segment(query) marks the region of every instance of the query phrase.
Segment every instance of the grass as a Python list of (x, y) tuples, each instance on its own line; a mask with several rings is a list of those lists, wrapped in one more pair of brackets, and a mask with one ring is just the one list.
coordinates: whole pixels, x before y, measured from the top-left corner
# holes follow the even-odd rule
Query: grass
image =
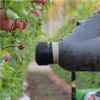
[[(98, 72), (99, 73), (93, 72), (76, 72), (76, 76), (77, 86), (79, 88), (100, 88), (100, 73)], [(55, 73), (59, 75), (59, 76), (65, 80), (67, 81), (65, 82), (69, 82), (67, 83), (71, 84), (71, 72), (65, 70), (60, 67), (61, 66), (56, 65), (52, 65), (52, 67)]]

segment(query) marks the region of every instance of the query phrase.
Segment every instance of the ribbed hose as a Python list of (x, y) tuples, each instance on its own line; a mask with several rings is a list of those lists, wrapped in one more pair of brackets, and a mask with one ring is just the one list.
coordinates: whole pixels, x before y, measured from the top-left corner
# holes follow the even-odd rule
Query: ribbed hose
[(41, 42), (37, 44), (36, 49), (35, 59), (37, 63), (37, 64), (42, 65), (46, 65), (54, 63), (53, 62), (53, 56), (52, 47), (52, 43), (42, 42)]

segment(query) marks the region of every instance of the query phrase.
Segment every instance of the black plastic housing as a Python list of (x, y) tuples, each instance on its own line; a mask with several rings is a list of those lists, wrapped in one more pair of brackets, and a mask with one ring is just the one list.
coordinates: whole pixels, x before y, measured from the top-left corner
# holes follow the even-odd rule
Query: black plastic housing
[(37, 63), (37, 64), (42, 65), (46, 65), (54, 63), (53, 62), (53, 56), (52, 47), (52, 43), (45, 42), (41, 42), (37, 44), (36, 49), (35, 59)]

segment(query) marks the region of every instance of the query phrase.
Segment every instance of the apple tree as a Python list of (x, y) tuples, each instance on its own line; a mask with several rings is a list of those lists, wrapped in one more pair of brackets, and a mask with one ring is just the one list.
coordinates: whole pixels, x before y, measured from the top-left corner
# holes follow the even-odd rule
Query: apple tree
[(0, 99), (3, 100), (10, 98), (10, 100), (15, 100), (16, 98), (17, 97), (21, 95), (22, 91), (22, 87), (23, 81), (28, 64), (32, 59), (34, 55), (35, 42), (36, 42), (38, 36), (42, 35), (40, 34), (44, 34), (41, 30), (41, 26), (43, 21), (45, 21), (47, 13), (48, 13), (48, 7), (51, 5), (52, 1), (53, 0), (0, 0)]

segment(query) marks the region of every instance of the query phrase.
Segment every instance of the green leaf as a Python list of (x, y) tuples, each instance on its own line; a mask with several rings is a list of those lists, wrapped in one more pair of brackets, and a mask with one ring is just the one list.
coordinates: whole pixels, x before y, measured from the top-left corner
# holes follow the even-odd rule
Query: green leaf
[(19, 19), (20, 17), (14, 12), (10, 9), (7, 9), (6, 14), (7, 18), (14, 19)]
[(4, 64), (2, 72), (3, 75), (9, 75), (13, 74), (14, 70), (15, 69), (11, 67), (7, 64)]
[(28, 14), (29, 13), (25, 10), (16, 10), (16, 13), (22, 18), (27, 18)]

